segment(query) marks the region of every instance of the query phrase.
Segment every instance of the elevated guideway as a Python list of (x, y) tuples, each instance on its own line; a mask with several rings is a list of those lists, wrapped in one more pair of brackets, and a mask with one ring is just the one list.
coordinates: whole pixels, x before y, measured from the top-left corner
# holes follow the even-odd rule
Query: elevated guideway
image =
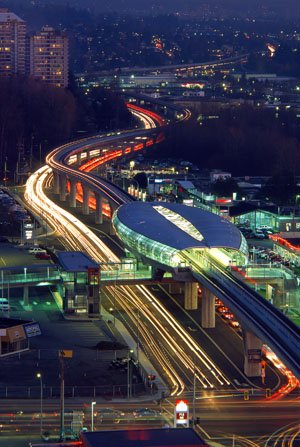
[(189, 110), (175, 107), (166, 103), (164, 107), (173, 111), (180, 109), (180, 114), (173, 117), (173, 121), (166, 121), (154, 112), (143, 109), (135, 105), (127, 104), (128, 109), (143, 122), (146, 128), (119, 132), (112, 134), (103, 134), (90, 138), (84, 139), (66, 144), (55, 149), (46, 158), (46, 163), (52, 169), (54, 178), (54, 192), (59, 195), (61, 201), (65, 201), (69, 189), (69, 199), (71, 207), (76, 208), (76, 200), (77, 188), (79, 183), (82, 192), (83, 210), (84, 215), (89, 214), (90, 196), (95, 203), (95, 223), (102, 223), (103, 199), (107, 202), (110, 209), (109, 218), (120, 205), (128, 203), (134, 200), (132, 196), (113, 184), (80, 168), (82, 162), (91, 161), (98, 158), (99, 165), (114, 160), (120, 160), (126, 157), (133, 157), (136, 151), (142, 150), (159, 143), (165, 139), (165, 134), (169, 131), (170, 123), (190, 118)]
[(290, 319), (270, 303), (241, 280), (232, 275), (227, 269), (212, 258), (201, 256), (201, 260), (192, 253), (187, 252), (180, 255), (183, 261), (190, 265), (194, 278), (202, 284), (216, 296), (222, 300), (224, 304), (230, 308), (242, 325), (244, 331), (249, 331), (259, 337), (263, 342), (267, 343), (284, 363), (293, 373), (299, 380), (300, 376), (300, 328), (293, 323)]

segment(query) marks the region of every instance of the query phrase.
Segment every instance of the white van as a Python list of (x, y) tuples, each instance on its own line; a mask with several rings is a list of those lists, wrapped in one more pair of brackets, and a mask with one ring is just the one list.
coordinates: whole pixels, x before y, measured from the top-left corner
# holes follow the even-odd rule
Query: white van
[(35, 247), (31, 248), (27, 251), (31, 254), (47, 254), (47, 251), (46, 250), (39, 247)]
[(0, 298), (0, 311), (8, 311), (10, 310), (9, 305), (9, 303), (7, 299), (5, 298)]

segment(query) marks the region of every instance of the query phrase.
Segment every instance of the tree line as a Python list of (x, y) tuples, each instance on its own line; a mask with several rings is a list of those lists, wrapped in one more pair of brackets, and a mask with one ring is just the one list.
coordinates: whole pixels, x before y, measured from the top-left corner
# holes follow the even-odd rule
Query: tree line
[(112, 128), (121, 128), (129, 126), (132, 118), (123, 101), (110, 90), (94, 89), (87, 95), (73, 86), (71, 89), (63, 89), (52, 86), (29, 77), (15, 77), (0, 80), (0, 170), (3, 175), (5, 168), (12, 173), (16, 170), (17, 160), (35, 165), (48, 153), (50, 149), (62, 143), (81, 135), (86, 135)]
[(160, 157), (183, 158), (194, 163), (202, 170), (220, 169), (230, 172), (233, 176), (252, 175), (272, 176), (281, 171), (290, 172), (294, 175), (300, 175), (300, 120), (294, 111), (283, 111), (269, 110), (245, 105), (241, 106), (214, 107), (209, 110), (205, 110), (201, 115), (196, 115), (191, 119), (174, 127), (172, 137), (163, 144), (159, 150)]

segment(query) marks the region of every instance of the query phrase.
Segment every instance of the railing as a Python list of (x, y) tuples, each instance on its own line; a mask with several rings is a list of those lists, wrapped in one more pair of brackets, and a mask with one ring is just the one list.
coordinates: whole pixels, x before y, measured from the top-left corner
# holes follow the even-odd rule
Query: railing
[[(16, 286), (16, 284), (37, 283), (44, 281), (74, 281), (74, 273), (46, 268), (46, 271), (40, 272), (30, 272), (26, 271), (21, 273), (12, 273), (8, 270), (0, 271), (0, 283), (4, 285)], [(101, 269), (100, 277), (100, 281), (113, 281), (136, 280), (151, 279), (152, 273), (150, 269), (137, 270), (135, 269), (126, 271), (117, 269), (107, 270)], [(82, 280), (87, 284), (87, 274), (86, 272), (86, 278)], [(166, 273), (165, 277), (171, 276), (170, 273)]]
[[(65, 398), (88, 397), (102, 397), (108, 400), (118, 397), (123, 398), (127, 398), (128, 388), (128, 384), (123, 385), (75, 386), (65, 386)], [(0, 386), (0, 398), (13, 399), (17, 398), (20, 399), (39, 399), (41, 391), (40, 385), (34, 386), (25, 386), (11, 385), (9, 386)], [(43, 386), (43, 399), (50, 398), (60, 398), (60, 385), (55, 386)], [(137, 397), (146, 394), (145, 386), (144, 383), (131, 384), (131, 391), (132, 397)], [(150, 389), (146, 392), (150, 393)]]

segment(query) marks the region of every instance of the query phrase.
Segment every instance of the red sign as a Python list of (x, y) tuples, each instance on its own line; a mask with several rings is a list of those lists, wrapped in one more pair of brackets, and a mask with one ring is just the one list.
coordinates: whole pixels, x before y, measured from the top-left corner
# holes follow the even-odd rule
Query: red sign
[(182, 420), (186, 421), (188, 418), (188, 413), (186, 412), (177, 412), (176, 415), (176, 419), (178, 420)]
[(176, 402), (176, 407), (179, 405), (185, 404), (187, 406), (188, 404), (186, 399), (177, 399)]

